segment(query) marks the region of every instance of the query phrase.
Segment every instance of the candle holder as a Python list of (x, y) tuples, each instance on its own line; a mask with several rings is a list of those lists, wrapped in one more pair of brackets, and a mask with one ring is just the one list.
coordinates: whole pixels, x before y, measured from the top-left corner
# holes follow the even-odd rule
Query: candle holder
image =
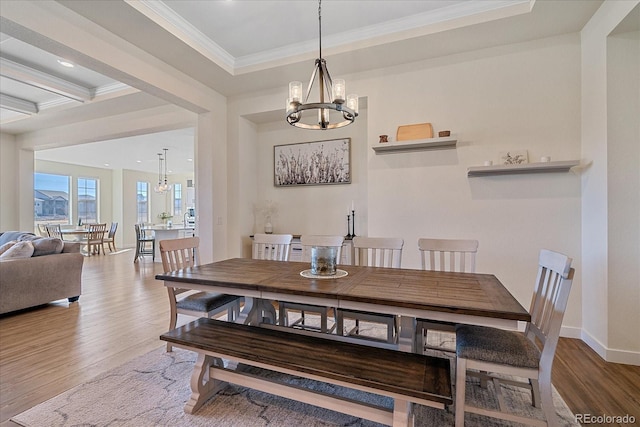
[(352, 238), (356, 237), (355, 228), (355, 210), (352, 210), (352, 231), (351, 236)]
[(351, 218), (351, 214), (347, 215), (347, 229), (348, 233), (345, 237), (346, 240), (350, 240), (352, 239), (350, 222)]

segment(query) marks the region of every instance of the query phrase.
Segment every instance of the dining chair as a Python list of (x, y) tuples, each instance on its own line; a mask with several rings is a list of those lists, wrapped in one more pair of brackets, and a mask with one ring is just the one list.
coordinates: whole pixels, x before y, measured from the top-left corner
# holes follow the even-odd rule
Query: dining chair
[(58, 238), (62, 240), (62, 235), (61, 228), (59, 224), (47, 224), (45, 227), (48, 236)]
[(145, 255), (152, 255), (152, 260), (155, 261), (155, 237), (147, 232), (141, 224), (135, 224), (136, 240), (136, 250), (134, 258), (134, 263), (141, 257)]
[(288, 261), (290, 253), (290, 248), (293, 237), (291, 234), (261, 234), (259, 233), (254, 235), (252, 250), (252, 258), (257, 259), (283, 261)]
[(101, 250), (104, 255), (104, 235), (106, 231), (106, 223), (101, 224), (89, 224), (88, 228), (87, 233), (86, 241), (84, 243), (87, 247), (87, 253), (90, 257), (92, 253), (100, 254)]
[(46, 228), (46, 224), (37, 224), (37, 228), (38, 234), (42, 237), (50, 237), (48, 233)]
[[(455, 423), (456, 427), (464, 427), (464, 416), (466, 412), (532, 425), (558, 425), (552, 395), (551, 371), (559, 334), (571, 287), (574, 271), (571, 267), (572, 259), (563, 254), (543, 249), (539, 255), (538, 270), (530, 309), (531, 321), (527, 323), (524, 333), (480, 326), (460, 325), (456, 327), (456, 386)], [(541, 408), (547, 421), (515, 415), (507, 410), (501, 391), (501, 384), (528, 388), (531, 392), (533, 406)], [(493, 382), (500, 410), (493, 410), (465, 404), (466, 380), (467, 375), (479, 377)], [(519, 381), (518, 378), (505, 378), (505, 376), (527, 378), (528, 382)]]
[(111, 253), (112, 252), (117, 251), (115, 244), (115, 235), (117, 230), (118, 224), (117, 222), (112, 222), (109, 229), (107, 236), (103, 240), (103, 242), (108, 244), (108, 247)]
[[(354, 256), (354, 265), (359, 265), (373, 267), (400, 268), (404, 240), (400, 238), (364, 237), (359, 236), (353, 238)], [(337, 311), (337, 334), (344, 334), (344, 318), (355, 319), (355, 326), (346, 334), (369, 339), (376, 339), (360, 333), (360, 321), (364, 321), (376, 323), (381, 323), (387, 325), (387, 342), (392, 343), (396, 342), (398, 325), (396, 316), (391, 314), (371, 313), (362, 311), (339, 309)]]
[[(441, 239), (419, 238), (418, 243), (422, 270), (435, 271), (476, 273), (476, 255), (479, 244), (477, 240), (447, 239)], [(446, 322), (438, 322), (425, 319), (417, 319), (416, 332), (416, 348), (420, 353), (428, 349), (454, 352), (456, 347), (450, 348), (446, 347), (443, 340), (439, 345), (432, 345), (428, 344), (429, 330), (438, 331), (445, 338), (451, 338), (447, 341), (455, 342), (455, 324)]]
[[(291, 242), (294, 237), (290, 234), (269, 234), (259, 233), (254, 235), (252, 247), (252, 258), (256, 259), (280, 261), (288, 261), (291, 249)], [(274, 305), (276, 302), (269, 304), (265, 304), (260, 315), (262, 320), (267, 320), (271, 323), (275, 324), (277, 317)]]
[[(205, 317), (210, 318), (226, 312), (228, 321), (234, 321), (240, 313), (240, 302), (242, 297), (231, 295), (209, 292), (199, 292), (173, 287), (167, 287), (170, 305), (170, 320), (169, 331), (176, 328), (178, 314), (196, 317)], [(198, 265), (199, 259), (199, 237), (184, 238), (164, 240), (159, 241), (159, 246), (164, 272), (168, 272), (187, 269)], [(167, 352), (172, 352), (172, 345), (167, 342)]]
[[(318, 330), (323, 333), (332, 333), (336, 326), (336, 322), (331, 328), (328, 328), (328, 312), (333, 309), (329, 307), (283, 301), (279, 301), (279, 324), (282, 326), (298, 327), (302, 329)], [(302, 248), (302, 262), (311, 262), (311, 248), (315, 246), (330, 247), (338, 248), (336, 256), (338, 261), (340, 261), (342, 245), (344, 240), (343, 236), (315, 235), (303, 235), (300, 237)], [(305, 324), (305, 312), (317, 313), (320, 317), (320, 327)], [(289, 325), (288, 312), (292, 310), (300, 312), (300, 317), (294, 322)], [(334, 316), (336, 316), (334, 308)]]

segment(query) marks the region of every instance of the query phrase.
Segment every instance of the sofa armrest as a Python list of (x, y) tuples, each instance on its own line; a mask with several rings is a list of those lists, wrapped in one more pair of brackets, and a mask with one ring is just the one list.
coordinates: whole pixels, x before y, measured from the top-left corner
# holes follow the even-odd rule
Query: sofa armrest
[(64, 298), (71, 298), (81, 295), (81, 279), (84, 256), (79, 253), (63, 253), (29, 258), (5, 260), (0, 261), (0, 313), (4, 313), (44, 304)]
[(64, 241), (64, 243), (62, 253), (79, 253), (81, 252), (81, 248), (84, 244), (80, 242), (70, 242)]

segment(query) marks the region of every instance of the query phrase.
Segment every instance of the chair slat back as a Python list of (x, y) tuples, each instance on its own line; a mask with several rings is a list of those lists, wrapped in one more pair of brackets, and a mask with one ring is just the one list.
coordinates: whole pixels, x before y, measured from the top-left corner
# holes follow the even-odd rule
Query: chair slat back
[(423, 270), (437, 271), (464, 272), (474, 273), (476, 269), (476, 257), (478, 246), (478, 240), (446, 239), (436, 239), (422, 238), (418, 240), (418, 246), (421, 253), (421, 264)]
[(253, 242), (253, 251), (252, 249), (253, 258), (257, 259), (283, 261), (288, 261), (290, 252), (290, 247), (293, 236), (290, 234), (255, 234)]
[(571, 268), (572, 259), (563, 254), (547, 250), (541, 250), (539, 258), (539, 265), (535, 287), (530, 308), (531, 322), (526, 326), (525, 334), (542, 352), (541, 360), (553, 358), (557, 344), (564, 314), (566, 308), (575, 270)]
[(364, 266), (377, 267), (400, 268), (401, 264), (402, 250), (404, 242), (402, 238), (363, 237), (359, 236), (353, 239), (354, 253), (354, 264)]
[(42, 237), (50, 237), (48, 233), (46, 228), (46, 224), (37, 224), (37, 228), (38, 234)]
[(117, 222), (112, 222), (108, 233), (108, 238), (113, 239), (115, 236), (117, 230), (118, 224)]
[(337, 262), (340, 263), (342, 246), (344, 239), (342, 236), (318, 235), (302, 235), (300, 239), (302, 246), (302, 262), (311, 262), (311, 248), (315, 246), (332, 247), (337, 247)]
[(190, 237), (186, 238), (163, 240), (159, 242), (160, 253), (163, 265), (163, 269), (165, 273), (196, 266), (199, 259), (199, 237)]
[(61, 228), (59, 224), (49, 224), (45, 226), (46, 231), (49, 237), (53, 237), (57, 238), (62, 239), (62, 235)]
[(148, 237), (145, 229), (143, 224), (134, 224), (135, 229), (136, 233), (136, 240), (139, 241), (147, 239), (151, 239), (151, 237)]
[(90, 224), (88, 228), (87, 240), (91, 241), (101, 241), (103, 238), (107, 228), (105, 223), (101, 224)]

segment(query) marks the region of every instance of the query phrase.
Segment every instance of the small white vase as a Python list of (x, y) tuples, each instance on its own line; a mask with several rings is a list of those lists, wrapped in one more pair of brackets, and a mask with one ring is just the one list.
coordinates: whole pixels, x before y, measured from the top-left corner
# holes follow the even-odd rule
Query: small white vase
[(264, 232), (267, 234), (272, 234), (273, 232), (273, 228), (270, 217), (267, 217), (266, 220), (264, 227)]

